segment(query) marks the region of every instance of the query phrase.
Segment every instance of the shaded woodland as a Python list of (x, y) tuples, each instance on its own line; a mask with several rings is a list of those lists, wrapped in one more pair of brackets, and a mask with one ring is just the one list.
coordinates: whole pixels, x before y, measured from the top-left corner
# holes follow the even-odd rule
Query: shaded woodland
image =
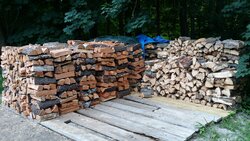
[(180, 36), (189, 36), (193, 38), (217, 36), (224, 38), (242, 39), (242, 34), (247, 30), (246, 26), (250, 23), (249, 12), (249, 0), (161, 0), (148, 1), (136, 0), (51, 0), (38, 1), (26, 0), (13, 0), (11, 1), (1, 0), (0, 5), (0, 41), (2, 45), (20, 45), (30, 43), (41, 43), (51, 41), (65, 41), (70, 38), (75, 39), (82, 39), (86, 40), (100, 36), (109, 35), (116, 35), (135, 36), (141, 33), (153, 36), (160, 34), (169, 39), (173, 39)]

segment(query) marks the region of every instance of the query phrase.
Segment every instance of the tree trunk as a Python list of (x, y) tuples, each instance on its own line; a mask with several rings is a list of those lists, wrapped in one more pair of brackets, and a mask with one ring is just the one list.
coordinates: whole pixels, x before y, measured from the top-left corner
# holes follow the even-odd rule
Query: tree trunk
[(195, 2), (191, 0), (189, 7), (190, 16), (190, 20), (191, 32), (191, 38), (195, 38), (195, 26), (194, 11), (194, 6), (193, 2)]
[(94, 38), (98, 36), (98, 22), (96, 22), (94, 26), (91, 30), (90, 35), (91, 38)]
[(110, 19), (106, 19), (106, 34), (109, 35), (110, 33), (110, 23), (111, 25)]
[(124, 12), (120, 13), (119, 18), (119, 33), (120, 35), (124, 35), (124, 13), (122, 13)]
[(180, 22), (181, 36), (188, 36), (188, 29), (187, 14), (187, 0), (182, 0), (178, 1), (180, 2), (180, 12), (179, 14)]
[(156, 0), (156, 20), (157, 30), (156, 30), (158, 35), (160, 35), (161, 31), (160, 26), (160, 0)]

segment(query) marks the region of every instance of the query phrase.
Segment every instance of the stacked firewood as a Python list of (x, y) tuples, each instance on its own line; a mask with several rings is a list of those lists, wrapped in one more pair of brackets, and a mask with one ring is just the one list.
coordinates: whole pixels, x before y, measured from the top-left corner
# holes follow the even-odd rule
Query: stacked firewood
[(72, 57), (73, 61), (75, 65), (76, 79), (79, 86), (78, 99), (79, 97), (81, 107), (86, 108), (92, 105), (99, 103), (99, 97), (97, 93), (96, 92), (96, 84), (97, 82), (95, 76), (95, 65), (96, 61), (93, 57), (93, 50), (88, 50), (78, 49), (78, 48), (74, 50), (74, 54)]
[(145, 70), (145, 62), (142, 56), (142, 50), (140, 44), (132, 44), (127, 46), (127, 49), (129, 53), (128, 60), (129, 61), (128, 66), (130, 73), (128, 77), (130, 86), (132, 90), (138, 92), (138, 88), (140, 87), (140, 82), (142, 78), (144, 70)]
[(85, 108), (100, 102), (100, 100), (104, 101), (118, 97), (121, 97), (130, 93), (130, 84), (138, 84), (138, 83), (142, 77), (142, 73), (144, 69), (144, 61), (141, 55), (141, 50), (139, 45), (132, 45), (128, 47), (122, 43), (112, 42), (86, 42), (74, 40), (70, 40), (68, 44), (54, 42), (50, 43), (45, 43), (43, 46), (39, 45), (29, 45), (21, 47), (2, 47), (1, 63), (4, 79), (3, 104), (14, 109), (18, 112), (33, 119), (45, 120), (57, 117), (59, 114), (63, 114), (77, 110), (81, 107)]
[(27, 92), (26, 96), (30, 98), (28, 103), (26, 104), (30, 104), (31, 110), (32, 112), (30, 116), (34, 119), (41, 119), (39, 120), (53, 118), (58, 116), (58, 109), (57, 104), (59, 103), (59, 99), (56, 95), (57, 92), (56, 87), (56, 81), (54, 78), (54, 67), (53, 60), (50, 54), (48, 49), (43, 47), (39, 45), (30, 45), (19, 48), (19, 52), (22, 56), (22, 60), (19, 60), (22, 65), (23, 63), (23, 68), (20, 68), (20, 73), (24, 76), (26, 77), (27, 85)]
[(158, 53), (162, 51), (162, 50), (168, 46), (168, 43), (149, 43), (151, 44), (146, 44), (145, 47), (145, 59), (148, 60), (152, 60), (157, 59), (157, 57)]
[[(142, 84), (141, 86), (140, 93), (142, 98), (149, 98), (153, 96), (153, 95), (157, 96), (159, 94), (155, 91), (153, 91), (153, 89), (151, 85), (151, 84), (155, 82), (153, 82), (155, 77), (156, 77), (156, 73), (152, 71), (151, 72), (151, 68), (155, 65), (153, 64), (156, 64), (160, 62), (162, 61), (158, 59), (154, 59), (156, 60), (151, 60), (145, 61), (146, 70), (143, 73), (143, 79), (141, 84)], [(150, 81), (149, 83), (147, 82)]]
[(22, 55), (18, 53), (18, 48), (16, 47), (12, 47), (8, 46), (10, 47), (2, 47), (1, 64), (2, 71), (2, 75), (4, 80), (3, 85), (4, 89), (2, 93), (2, 99), (3, 105), (10, 107), (19, 113), (24, 115), (25, 116), (29, 116), (31, 112), (29, 104), (28, 105), (29, 101), (27, 94), (26, 96), (27, 87), (27, 83), (25, 78), (22, 78), (26, 76), (26, 70), (21, 68), (25, 65), (18, 61), (22, 59)]
[(97, 62), (96, 63), (96, 71), (97, 87), (97, 91), (100, 97), (101, 101), (105, 101), (116, 98), (117, 90), (117, 81), (116, 77), (117, 73), (117, 67), (116, 69), (115, 59), (116, 55), (115, 53), (115, 49), (113, 48), (114, 44), (110, 42), (94, 42), (90, 43), (87, 43), (94, 47), (94, 56)]
[(114, 47), (115, 52), (116, 56), (115, 59), (115, 63), (117, 68), (116, 72), (117, 70), (116, 80), (117, 78), (117, 97), (121, 98), (122, 97), (129, 94), (130, 92), (130, 88), (128, 78), (129, 73), (128, 66), (128, 53), (127, 48), (124, 44), (120, 43), (117, 43)]
[[(203, 38), (196, 40), (191, 40), (188, 38), (180, 38), (169, 43), (168, 49), (165, 49), (165, 55), (169, 58), (156, 63), (152, 66), (148, 66), (144, 76), (142, 86), (146, 87), (150, 86), (156, 92), (160, 95), (192, 102), (205, 105), (226, 109), (235, 105), (239, 97), (234, 95), (236, 93), (233, 93), (237, 87), (235, 75), (238, 62), (240, 48), (243, 48), (243, 42), (236, 40), (227, 40), (221, 41), (217, 38), (209, 38), (207, 39)], [(159, 54), (163, 56), (163, 53)]]
[(55, 77), (57, 85), (57, 95), (60, 99), (60, 103), (59, 108), (60, 114), (63, 114), (71, 112), (79, 109), (79, 105), (77, 95), (78, 84), (76, 83), (75, 76), (75, 67), (72, 61), (72, 57), (71, 56), (72, 52), (71, 48), (65, 48), (63, 49), (59, 49), (51, 50), (50, 53), (52, 55), (55, 68)]

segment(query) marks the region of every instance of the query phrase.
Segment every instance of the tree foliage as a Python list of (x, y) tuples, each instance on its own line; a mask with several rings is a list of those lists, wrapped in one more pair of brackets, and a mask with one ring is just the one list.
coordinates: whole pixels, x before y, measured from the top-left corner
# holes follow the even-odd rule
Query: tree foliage
[(65, 41), (69, 38), (89, 40), (88, 39), (104, 35), (121, 35), (134, 36), (143, 33), (154, 36), (157, 34), (161, 34), (169, 39), (173, 39), (179, 36), (190, 36), (194, 38), (216, 36), (220, 36), (224, 39), (225, 38), (242, 39), (247, 39), (248, 33), (245, 33), (243, 38), (242, 33), (246, 31), (246, 26), (250, 23), (249, 12), (249, 0), (173, 0), (156, 0), (152, 1), (134, 0), (67, 0), (46, 0), (42, 1), (22, 0), (11, 0), (13, 1), (0, 0), (0, 40), (1, 44), (7, 44), (14, 45), (32, 43), (39, 43), (51, 41)]
[(245, 31), (241, 34), (243, 39), (245, 40), (245, 46), (246, 46), (243, 52), (243, 55), (240, 57), (239, 62), (237, 74), (237, 77), (241, 77), (250, 76), (250, 68), (249, 64), (250, 60), (250, 21), (244, 19), (250, 19), (250, 5), (249, 0), (237, 0), (228, 5), (226, 5), (222, 11), (223, 12), (225, 17), (228, 17), (232, 19), (237, 19), (238, 22), (239, 20), (239, 24), (243, 26), (246, 25), (241, 22), (246, 22), (247, 24), (246, 29), (246, 31)]
[(93, 17), (93, 13), (89, 8), (88, 10), (87, 1), (85, 0), (77, 0), (73, 1), (72, 7), (69, 11), (65, 13), (64, 22), (68, 24), (66, 26), (63, 30), (65, 33), (72, 36), (76, 30), (80, 30), (84, 32), (84, 33), (88, 33), (93, 26), (94, 26), (95, 22), (94, 18)]

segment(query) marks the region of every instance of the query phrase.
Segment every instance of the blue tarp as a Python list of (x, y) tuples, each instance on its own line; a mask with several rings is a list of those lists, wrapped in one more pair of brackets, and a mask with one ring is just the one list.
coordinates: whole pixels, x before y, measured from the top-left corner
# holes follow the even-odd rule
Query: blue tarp
[(145, 59), (145, 45), (151, 43), (169, 43), (169, 40), (167, 40), (160, 36), (159, 35), (154, 38), (149, 37), (143, 34), (141, 34), (136, 37), (139, 42), (141, 45), (141, 47), (143, 51), (143, 56)]
[(108, 36), (103, 36), (95, 38), (89, 41), (113, 41), (118, 42), (116, 41), (121, 42), (127, 44), (134, 44), (139, 42), (135, 39), (137, 38), (132, 37), (122, 36), (112, 36), (106, 35)]

